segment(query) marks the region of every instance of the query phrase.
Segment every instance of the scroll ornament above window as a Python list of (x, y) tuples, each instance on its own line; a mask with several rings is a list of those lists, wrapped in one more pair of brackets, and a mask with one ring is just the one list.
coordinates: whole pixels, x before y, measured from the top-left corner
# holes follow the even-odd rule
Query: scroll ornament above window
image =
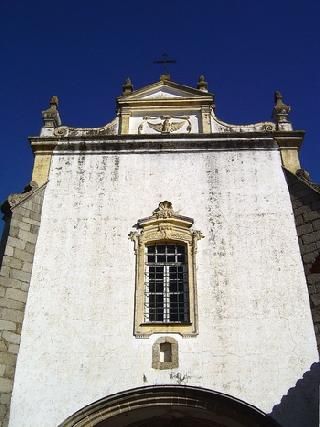
[[(153, 211), (152, 216), (137, 221), (137, 231), (129, 233), (129, 237), (134, 243), (136, 259), (136, 290), (134, 335), (141, 338), (147, 338), (154, 333), (178, 333), (185, 337), (197, 335), (198, 331), (196, 281), (196, 263), (197, 241), (204, 237), (201, 232), (192, 229), (193, 219), (178, 214), (174, 211), (170, 202), (164, 201), (159, 203), (159, 207)], [(186, 254), (181, 256), (181, 251)]]

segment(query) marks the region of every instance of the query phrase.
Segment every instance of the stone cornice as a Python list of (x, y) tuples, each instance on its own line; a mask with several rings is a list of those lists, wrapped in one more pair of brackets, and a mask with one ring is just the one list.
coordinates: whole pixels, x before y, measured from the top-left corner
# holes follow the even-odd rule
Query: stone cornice
[(193, 151), (235, 149), (299, 149), (302, 143), (304, 135), (304, 131), (299, 131), (281, 132), (277, 131), (275, 132), (261, 132), (233, 133), (223, 134), (219, 133), (209, 134), (171, 134), (167, 137), (162, 135), (106, 135), (71, 137), (52, 137), (48, 138), (34, 137), (29, 138), (33, 151), (38, 154), (43, 154), (50, 153), (54, 150), (73, 153), (78, 151), (111, 152), (128, 152), (183, 151)]

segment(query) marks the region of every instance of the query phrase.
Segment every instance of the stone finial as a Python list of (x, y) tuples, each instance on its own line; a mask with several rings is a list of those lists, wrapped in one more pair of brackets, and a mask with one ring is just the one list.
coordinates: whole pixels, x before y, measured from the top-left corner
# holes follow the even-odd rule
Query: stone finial
[(171, 79), (171, 77), (169, 73), (166, 72), (160, 75), (160, 81), (170, 81)]
[(49, 128), (53, 128), (57, 127), (61, 125), (61, 121), (58, 109), (58, 105), (59, 101), (57, 96), (52, 96), (50, 99), (49, 103), (50, 107), (46, 110), (42, 111), (42, 115), (44, 126), (44, 127)]
[(208, 92), (208, 84), (205, 80), (205, 79), (204, 75), (200, 75), (197, 85), (197, 89), (199, 89), (199, 90), (204, 92)]
[(124, 95), (128, 95), (133, 92), (133, 85), (130, 78), (128, 77), (122, 87), (122, 94)]
[(289, 105), (287, 105), (283, 102), (283, 98), (282, 94), (278, 91), (276, 91), (274, 95), (275, 104), (273, 110), (272, 117), (273, 119), (277, 125), (278, 130), (292, 130), (292, 127), (288, 119), (288, 116), (291, 109)]

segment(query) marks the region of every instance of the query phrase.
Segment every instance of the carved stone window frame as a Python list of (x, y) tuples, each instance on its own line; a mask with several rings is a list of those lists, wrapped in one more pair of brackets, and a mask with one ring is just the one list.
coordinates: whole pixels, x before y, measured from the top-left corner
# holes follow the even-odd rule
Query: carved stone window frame
[[(193, 219), (188, 217), (182, 216), (174, 212), (171, 203), (167, 201), (159, 202), (159, 207), (153, 211), (153, 216), (138, 220), (136, 227), (138, 231), (129, 233), (129, 237), (134, 243), (136, 259), (136, 275), (135, 304), (134, 335), (138, 338), (146, 338), (155, 333), (177, 333), (184, 337), (193, 336), (198, 334), (197, 296), (196, 281), (196, 263), (197, 241), (204, 237), (201, 232), (192, 229)], [(146, 322), (144, 318), (145, 272), (145, 258), (146, 246), (157, 243), (165, 243), (184, 244), (187, 250), (188, 281), (189, 295), (189, 322), (174, 322), (170, 323), (152, 322)]]
[[(174, 338), (170, 337), (159, 337), (154, 343), (152, 347), (152, 368), (161, 370), (178, 368), (179, 364), (178, 346), (178, 342)], [(160, 358), (160, 352), (161, 344), (163, 344), (168, 342), (171, 346), (171, 362), (161, 361)]]

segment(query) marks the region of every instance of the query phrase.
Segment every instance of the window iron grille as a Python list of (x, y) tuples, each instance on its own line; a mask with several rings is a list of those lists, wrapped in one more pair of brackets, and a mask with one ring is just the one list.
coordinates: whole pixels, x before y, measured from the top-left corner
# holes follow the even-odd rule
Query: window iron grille
[(188, 283), (187, 258), (186, 247), (180, 244), (156, 244), (146, 246), (145, 265), (145, 296), (144, 304), (145, 308), (144, 317), (146, 322), (158, 322), (162, 323), (189, 322), (189, 306)]

